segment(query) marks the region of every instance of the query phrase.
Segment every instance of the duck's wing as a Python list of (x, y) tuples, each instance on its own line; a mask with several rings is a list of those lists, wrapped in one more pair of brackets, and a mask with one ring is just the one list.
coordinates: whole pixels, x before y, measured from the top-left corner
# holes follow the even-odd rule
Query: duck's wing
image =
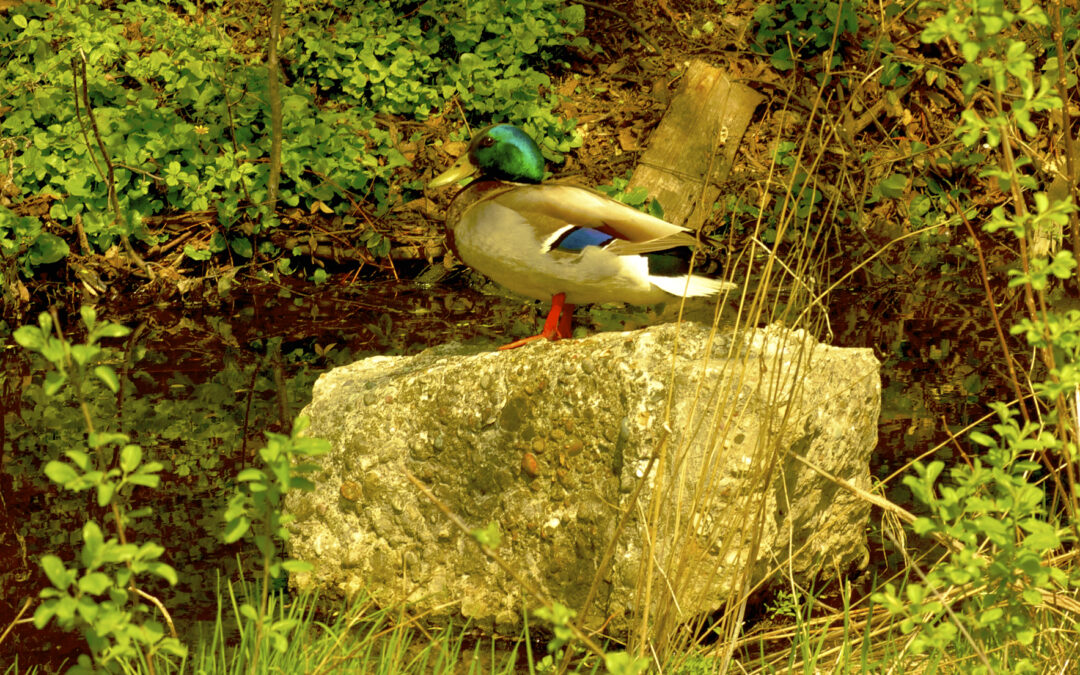
[(547, 184), (543, 185), (522, 185), (490, 197), (500, 204), (515, 211), (530, 223), (547, 250), (578, 251), (588, 245), (601, 246), (614, 255), (636, 255), (665, 250), (681, 246), (694, 246), (697, 242), (687, 229), (672, 224), (586, 188), (570, 185)]
[(546, 299), (563, 292), (571, 304), (618, 301), (639, 304), (659, 303), (669, 295), (708, 296), (730, 287), (724, 282), (690, 274), (689, 265), (672, 259), (685, 251), (664, 254), (658, 252), (696, 243), (686, 230), (580, 188), (565, 186), (505, 185), (469, 187), (471, 199), (456, 200), (451, 210), (454, 217), (448, 220), (448, 241), (465, 263), (507, 288), (530, 297)]

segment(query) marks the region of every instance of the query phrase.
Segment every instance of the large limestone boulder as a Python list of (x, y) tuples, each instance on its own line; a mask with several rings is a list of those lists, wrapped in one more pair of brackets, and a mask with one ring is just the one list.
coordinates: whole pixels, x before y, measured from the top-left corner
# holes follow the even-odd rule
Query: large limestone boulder
[[(288, 508), (295, 516), (289, 554), (316, 564), (314, 571), (294, 578), (299, 586), (347, 596), (363, 591), (388, 604), (408, 600), (417, 612), (464, 615), (483, 626), (512, 629), (524, 607), (538, 604), (405, 477), (410, 472), (472, 528), (496, 522), (503, 536), (497, 554), (542, 594), (578, 609), (597, 576), (596, 602), (585, 623), (617, 633), (625, 630), (648, 577), (652, 611), (680, 621), (723, 606), (727, 596), (780, 570), (804, 580), (864, 564), (868, 505), (836, 481), (869, 488), (868, 457), (875, 444), (880, 401), (879, 365), (869, 350), (836, 348), (818, 343), (804, 332), (775, 327), (720, 336), (697, 324), (667, 324), (636, 332), (599, 334), (585, 339), (537, 343), (513, 351), (473, 353), (459, 346), (439, 347), (411, 357), (372, 357), (322, 375), (305, 413), (313, 419), (309, 434), (328, 439), (334, 448), (315, 475), (316, 492), (289, 496)], [(650, 530), (656, 537), (649, 557)]]

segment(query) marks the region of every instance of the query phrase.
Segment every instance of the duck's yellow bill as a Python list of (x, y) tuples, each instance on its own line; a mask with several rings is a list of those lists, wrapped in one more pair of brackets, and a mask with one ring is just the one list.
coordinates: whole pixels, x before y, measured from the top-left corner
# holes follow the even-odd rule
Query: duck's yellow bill
[(433, 188), (441, 187), (456, 182), (472, 175), (477, 172), (477, 167), (470, 161), (469, 154), (466, 152), (458, 158), (452, 166), (429, 182), (428, 187)]

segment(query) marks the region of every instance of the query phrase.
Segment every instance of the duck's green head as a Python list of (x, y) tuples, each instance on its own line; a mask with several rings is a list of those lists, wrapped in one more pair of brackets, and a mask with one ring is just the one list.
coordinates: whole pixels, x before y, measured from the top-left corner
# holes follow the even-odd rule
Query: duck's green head
[(521, 129), (511, 124), (497, 124), (479, 131), (472, 140), (469, 149), (452, 166), (429, 183), (429, 187), (440, 187), (476, 174), (489, 179), (528, 183), (540, 183), (544, 176), (545, 161), (539, 148), (532, 138)]

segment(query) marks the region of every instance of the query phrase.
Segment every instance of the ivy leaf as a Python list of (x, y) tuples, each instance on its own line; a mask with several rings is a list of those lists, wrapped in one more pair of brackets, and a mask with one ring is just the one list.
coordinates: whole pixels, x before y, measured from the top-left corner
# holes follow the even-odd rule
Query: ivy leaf
[(902, 174), (892, 174), (878, 183), (874, 191), (882, 197), (892, 199), (899, 198), (903, 196), (908, 183), (908, 177)]
[(66, 257), (70, 250), (66, 242), (58, 236), (50, 233), (42, 233), (37, 238), (28, 253), (28, 259), (32, 267), (54, 263)]
[(245, 258), (251, 258), (253, 253), (253, 248), (250, 239), (243, 237), (238, 237), (231, 240), (230, 243), (232, 250), (237, 254)]

